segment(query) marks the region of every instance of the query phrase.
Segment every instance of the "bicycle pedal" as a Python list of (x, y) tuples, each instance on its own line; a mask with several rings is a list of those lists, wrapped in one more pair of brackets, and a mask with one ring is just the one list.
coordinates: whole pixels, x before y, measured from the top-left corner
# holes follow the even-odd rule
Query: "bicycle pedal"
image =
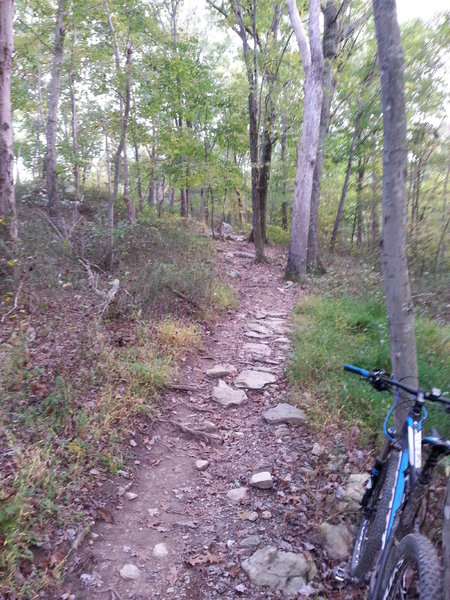
[(352, 579), (348, 571), (348, 567), (346, 566), (338, 566), (333, 569), (333, 576), (335, 580), (340, 582), (344, 582), (348, 581)]

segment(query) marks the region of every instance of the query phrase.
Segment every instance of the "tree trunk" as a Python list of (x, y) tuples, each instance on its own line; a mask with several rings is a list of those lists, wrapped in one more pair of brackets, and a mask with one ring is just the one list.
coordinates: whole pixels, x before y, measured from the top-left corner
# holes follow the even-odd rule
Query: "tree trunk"
[(344, 204), (350, 178), (352, 164), (357, 140), (359, 136), (359, 127), (364, 105), (360, 103), (355, 121), (355, 125), (347, 167), (339, 204), (331, 239), (330, 248), (333, 252), (342, 216)]
[(12, 57), (14, 49), (13, 42), (13, 0), (1, 0), (0, 5), (0, 238), (14, 245), (17, 240), (17, 221), (13, 173), (14, 167), (13, 138), (11, 100), (11, 75)]
[(143, 205), (142, 185), (141, 180), (140, 165), (139, 148), (138, 143), (136, 137), (133, 132), (133, 140), (135, 155), (136, 171), (136, 175), (137, 193), (139, 201), (139, 211), (142, 211)]
[(48, 111), (47, 129), (46, 131), (47, 143), (45, 161), (46, 185), (48, 200), (49, 214), (52, 219), (58, 218), (59, 213), (59, 206), (56, 153), (56, 139), (57, 129), (58, 109), (60, 94), (61, 77), (63, 58), (63, 51), (65, 32), (64, 22), (65, 10), (65, 0), (58, 0), (58, 4), (54, 44), (52, 74), (51, 75)]
[(41, 133), (45, 133), (45, 125), (44, 106), (42, 90), (41, 65), (40, 48), (40, 44), (38, 44), (37, 67), (37, 80), (39, 104), (39, 116), (38, 120), (37, 143), (37, 177), (41, 186), (44, 178), (45, 168), (44, 163), (41, 159)]
[(359, 249), (362, 244), (362, 201), (361, 194), (362, 196), (363, 183), (365, 171), (365, 158), (363, 159), (359, 158), (358, 165), (358, 175), (356, 193), (356, 210), (355, 214), (356, 230), (356, 243)]
[(81, 196), (80, 191), (80, 179), (79, 156), (78, 134), (77, 113), (75, 92), (74, 79), (74, 55), (77, 36), (76, 28), (74, 25), (73, 34), (73, 39), (71, 57), (71, 67), (69, 75), (69, 81), (72, 117), (72, 140), (74, 155), (74, 169), (73, 167), (76, 199), (78, 202)]
[(297, 170), (294, 187), (294, 199), (290, 243), (286, 273), (286, 277), (296, 280), (305, 280), (307, 273), (307, 256), (313, 176), (318, 147), (322, 98), (323, 53), (321, 42), (319, 22), (320, 11), (318, 0), (310, 0), (309, 9), (309, 44), (294, 0), (286, 0), (289, 16), (298, 42), (304, 70), (306, 74), (304, 93), (303, 127), (297, 161)]
[(323, 160), (325, 152), (325, 141), (329, 130), (331, 114), (331, 105), (336, 87), (336, 79), (334, 75), (334, 62), (336, 58), (339, 38), (338, 16), (340, 9), (335, 0), (328, 0), (323, 12), (324, 16), (323, 50), (324, 58), (324, 67), (322, 87), (323, 91), (323, 100), (320, 121), (320, 126), (317, 156), (314, 170), (311, 200), (311, 211), (308, 238), (308, 270), (313, 271), (317, 270), (319, 266), (318, 231), (318, 221), (321, 179)]
[(127, 213), (128, 221), (132, 224), (136, 224), (136, 217), (133, 203), (129, 196), (129, 177), (128, 168), (127, 145), (127, 133), (131, 101), (131, 64), (132, 48), (130, 44), (127, 49), (126, 54), (126, 66), (125, 89), (125, 102), (124, 113), (122, 123), (122, 135), (121, 144), (123, 151), (123, 171), (124, 187), (123, 196), (127, 209)]
[(109, 136), (106, 115), (105, 113), (104, 125), (105, 137), (105, 149), (107, 173), (108, 193), (107, 216), (107, 233), (106, 256), (106, 261), (107, 269), (112, 270), (113, 264), (114, 234), (114, 200), (112, 191), (111, 178), (110, 150), (109, 145)]
[[(406, 121), (403, 74), (404, 64), (400, 30), (397, 19), (395, 0), (373, 0), (373, 4), (381, 79), (381, 92), (383, 115), (383, 202), (382, 255), (383, 273), (390, 338), (390, 347), (392, 371), (398, 379), (408, 378), (411, 383), (418, 375), (413, 310), (405, 245), (405, 190), (407, 157), (406, 134)], [(395, 413), (395, 426), (399, 432), (412, 402), (407, 397), (404, 402), (399, 403)]]
[(379, 239), (379, 230), (377, 192), (376, 156), (375, 149), (375, 142), (372, 152), (372, 189), (371, 212), (371, 240), (368, 246), (374, 249), (377, 247)]

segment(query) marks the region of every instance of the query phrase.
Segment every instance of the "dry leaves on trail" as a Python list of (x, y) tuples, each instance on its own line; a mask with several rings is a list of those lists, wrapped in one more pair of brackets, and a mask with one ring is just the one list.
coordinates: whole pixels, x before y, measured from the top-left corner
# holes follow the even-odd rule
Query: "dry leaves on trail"
[(204, 554), (198, 554), (191, 557), (187, 561), (187, 563), (192, 566), (209, 563), (210, 564), (219, 564), (222, 559), (211, 553), (208, 551)]

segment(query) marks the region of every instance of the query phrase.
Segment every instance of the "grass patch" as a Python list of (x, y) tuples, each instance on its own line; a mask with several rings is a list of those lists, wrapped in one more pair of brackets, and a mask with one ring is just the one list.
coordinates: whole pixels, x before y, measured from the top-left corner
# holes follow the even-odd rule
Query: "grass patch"
[[(343, 371), (344, 362), (350, 363), (370, 369), (375, 367), (390, 370), (389, 338), (385, 307), (380, 300), (358, 300), (351, 298), (310, 297), (302, 301), (294, 313), (294, 342), (290, 373), (291, 380), (302, 389), (310, 391), (317, 399), (309, 412), (315, 419), (336, 421), (340, 418), (359, 426), (368, 433), (381, 432), (382, 423), (392, 400), (391, 394), (385, 393), (381, 394), (354, 376)], [(427, 389), (434, 386), (446, 391), (450, 377), (449, 345), (450, 328), (440, 326), (425, 318), (416, 318), (416, 333), (420, 384)], [(449, 435), (450, 431), (442, 426), (442, 412), (433, 406), (429, 408), (428, 426), (437, 425), (443, 434)]]
[(200, 332), (195, 324), (185, 324), (180, 320), (169, 316), (156, 326), (156, 330), (159, 341), (166, 352), (172, 355), (177, 355), (181, 352), (185, 352), (199, 347), (202, 343)]
[(236, 291), (229, 285), (225, 283), (217, 282), (213, 287), (211, 294), (211, 301), (214, 307), (215, 308), (221, 310), (235, 310), (238, 305), (238, 296)]

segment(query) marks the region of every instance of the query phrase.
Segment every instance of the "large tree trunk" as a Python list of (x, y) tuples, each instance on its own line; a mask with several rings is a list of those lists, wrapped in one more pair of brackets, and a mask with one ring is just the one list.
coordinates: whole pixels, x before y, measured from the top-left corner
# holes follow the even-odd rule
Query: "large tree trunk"
[(50, 218), (57, 218), (59, 213), (59, 204), (57, 175), (56, 142), (58, 109), (60, 94), (61, 77), (63, 58), (63, 52), (65, 32), (64, 22), (65, 10), (65, 0), (58, 0), (58, 4), (54, 45), (53, 58), (53, 63), (50, 86), (48, 113), (47, 128), (46, 132), (47, 142), (45, 162), (46, 183), (49, 211)]
[(318, 221), (321, 177), (323, 160), (325, 152), (325, 141), (329, 130), (331, 114), (331, 104), (334, 96), (336, 85), (336, 79), (334, 75), (334, 62), (336, 57), (339, 38), (338, 16), (340, 8), (335, 0), (328, 0), (323, 12), (324, 16), (323, 50), (324, 58), (324, 68), (322, 85), (323, 93), (323, 100), (320, 120), (319, 141), (316, 162), (314, 170), (311, 200), (311, 209), (308, 239), (308, 270), (314, 271), (318, 269), (319, 265), (318, 232)]
[(10, 243), (15, 243), (17, 239), (17, 223), (13, 171), (14, 164), (12, 118), (11, 103), (11, 75), (12, 57), (14, 49), (13, 42), (13, 0), (0, 0), (0, 238)]
[[(418, 374), (413, 310), (405, 245), (405, 190), (407, 157), (406, 134), (406, 121), (403, 74), (404, 62), (400, 31), (397, 19), (395, 0), (373, 0), (373, 4), (381, 79), (381, 91), (383, 115), (383, 196), (382, 259), (387, 311), (389, 325), (392, 371), (399, 380), (407, 377), (411, 383)], [(412, 402), (408, 399), (404, 402), (400, 402), (395, 412), (395, 426), (399, 432)]]
[(322, 98), (323, 53), (322, 49), (319, 23), (320, 9), (318, 0), (310, 0), (309, 9), (309, 44), (294, 0), (286, 0), (290, 18), (298, 43), (303, 65), (306, 75), (304, 97), (303, 125), (297, 163), (297, 170), (294, 187), (294, 201), (288, 259), (286, 271), (286, 277), (297, 280), (305, 280), (307, 272), (307, 260), (308, 236), (310, 219), (312, 183), (318, 147)]

